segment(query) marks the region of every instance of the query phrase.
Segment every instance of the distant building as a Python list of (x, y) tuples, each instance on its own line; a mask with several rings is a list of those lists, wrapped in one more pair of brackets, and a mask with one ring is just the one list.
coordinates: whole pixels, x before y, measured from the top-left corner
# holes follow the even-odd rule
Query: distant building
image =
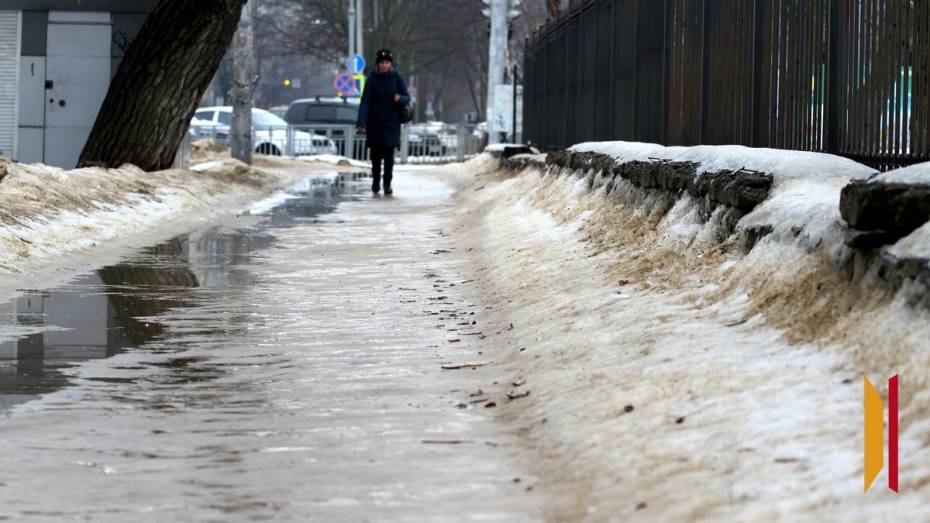
[(158, 0), (3, 0), (0, 9), (0, 156), (28, 163), (40, 162), (65, 168), (74, 168), (95, 120), (110, 83), (126, 50)]

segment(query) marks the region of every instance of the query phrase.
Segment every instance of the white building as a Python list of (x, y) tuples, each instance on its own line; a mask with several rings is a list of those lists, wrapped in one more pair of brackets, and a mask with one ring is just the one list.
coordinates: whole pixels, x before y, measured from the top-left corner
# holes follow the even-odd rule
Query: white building
[(1, 0), (0, 5), (0, 156), (28, 163), (40, 162), (66, 168), (74, 167), (94, 123), (110, 82), (129, 44), (142, 26), (146, 16), (157, 4), (159, 0)]

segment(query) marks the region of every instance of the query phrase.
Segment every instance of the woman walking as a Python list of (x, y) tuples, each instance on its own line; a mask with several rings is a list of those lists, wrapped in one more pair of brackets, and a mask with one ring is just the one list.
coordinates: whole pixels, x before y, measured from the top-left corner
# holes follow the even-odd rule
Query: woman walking
[(393, 57), (390, 50), (382, 49), (376, 53), (376, 69), (367, 78), (359, 109), (357, 124), (359, 133), (367, 134), (367, 146), (370, 150), (372, 166), (372, 191), (376, 194), (380, 191), (382, 178), (382, 162), (383, 168), (384, 194), (389, 195), (393, 193), (391, 185), (393, 176), (394, 154), (400, 143), (401, 112), (404, 106), (410, 102), (410, 97), (405, 83), (399, 74), (393, 70)]

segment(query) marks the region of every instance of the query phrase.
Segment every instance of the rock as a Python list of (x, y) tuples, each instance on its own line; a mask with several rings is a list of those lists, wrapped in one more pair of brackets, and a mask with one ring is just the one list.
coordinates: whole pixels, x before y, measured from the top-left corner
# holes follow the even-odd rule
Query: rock
[(840, 206), (841, 215), (851, 228), (867, 231), (884, 231), (895, 236), (892, 241), (903, 237), (930, 220), (930, 184), (916, 184), (873, 182), (854, 180), (844, 187), (841, 193)]
[(852, 248), (864, 251), (870, 251), (887, 244), (893, 243), (899, 238), (897, 233), (883, 230), (865, 231), (850, 228), (845, 231), (845, 241), (846, 245)]
[(0, 157), (0, 182), (10, 173), (12, 165), (10, 161), (6, 158)]
[(496, 146), (490, 146), (485, 149), (486, 152), (497, 158), (505, 160), (517, 155), (530, 154), (539, 154), (538, 150), (530, 146), (521, 144), (503, 144)]
[(744, 251), (747, 252), (753, 249), (756, 244), (763, 238), (773, 232), (773, 226), (769, 224), (763, 225), (755, 225), (744, 228), (742, 232), (743, 246)]
[(530, 396), (530, 390), (521, 391), (513, 390), (507, 393), (507, 398), (512, 401), (518, 399)]
[(751, 171), (738, 170), (740, 171), (721, 171), (703, 174), (696, 179), (689, 191), (695, 197), (706, 196), (714, 203), (726, 205), (748, 213), (767, 198), (773, 184), (774, 179), (773, 175)]
[(549, 152), (546, 157), (547, 165), (581, 172), (588, 171), (604, 173), (620, 177), (637, 187), (644, 189), (667, 191), (677, 196), (686, 191), (700, 201), (706, 202), (701, 215), (707, 220), (716, 206), (725, 205), (739, 211), (733, 215), (733, 222), (749, 212), (768, 197), (775, 178), (770, 174), (746, 170), (726, 171), (698, 174), (699, 163), (656, 159), (645, 161), (637, 160), (620, 163), (608, 155), (591, 152), (577, 152), (563, 150)]
[(918, 306), (930, 309), (930, 259), (915, 257), (898, 257), (886, 251), (881, 251), (879, 257), (878, 276), (883, 280), (889, 283), (893, 289), (897, 291), (907, 282), (912, 282), (914, 287), (907, 297), (908, 303), (912, 306)]
[(540, 154), (518, 154), (504, 160), (503, 161), (505, 166), (512, 170), (520, 170), (532, 167), (542, 170), (546, 168), (546, 160), (544, 155)]
[(568, 150), (561, 150), (557, 151), (551, 151), (546, 154), (546, 164), (564, 168), (568, 168), (570, 165), (572, 152)]

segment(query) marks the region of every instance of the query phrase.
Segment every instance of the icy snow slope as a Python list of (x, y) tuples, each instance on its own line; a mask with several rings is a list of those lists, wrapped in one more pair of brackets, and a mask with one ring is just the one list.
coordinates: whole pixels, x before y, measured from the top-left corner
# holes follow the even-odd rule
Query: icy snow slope
[[(527, 169), (512, 176), (496, 172), (485, 157), (469, 166), (477, 175), (459, 194), (462, 228), (456, 233), (462, 247), (476, 253), (475, 276), (490, 307), (484, 320), (495, 323), (498, 334), (491, 340), (497, 382), (531, 394), (501, 406), (499, 412), (540, 456), (535, 465), (549, 494), (551, 519), (561, 521), (873, 521), (879, 519), (930, 520), (930, 370), (930, 315), (910, 307), (866, 274), (849, 278), (836, 270), (835, 218), (839, 181), (784, 180), (765, 204), (743, 219), (777, 223), (778, 231), (764, 238), (746, 255), (731, 243), (719, 244), (715, 221), (701, 223), (695, 201), (637, 189), (623, 182), (611, 186), (596, 183), (593, 191), (581, 176)], [(894, 373), (901, 373), (901, 494), (895, 495), (884, 489), (884, 472), (869, 493), (862, 493), (862, 375), (880, 385)], [(785, 220), (808, 225), (797, 234)]]
[(67, 171), (42, 165), (6, 164), (9, 174), (0, 181), (0, 273), (19, 273), (109, 240), (138, 232), (164, 220), (181, 218), (195, 210), (207, 210), (238, 197), (255, 196), (288, 178), (280, 172), (258, 172), (237, 161), (227, 159), (196, 167), (197, 171), (171, 170), (148, 173), (132, 166), (109, 170), (90, 168)]

